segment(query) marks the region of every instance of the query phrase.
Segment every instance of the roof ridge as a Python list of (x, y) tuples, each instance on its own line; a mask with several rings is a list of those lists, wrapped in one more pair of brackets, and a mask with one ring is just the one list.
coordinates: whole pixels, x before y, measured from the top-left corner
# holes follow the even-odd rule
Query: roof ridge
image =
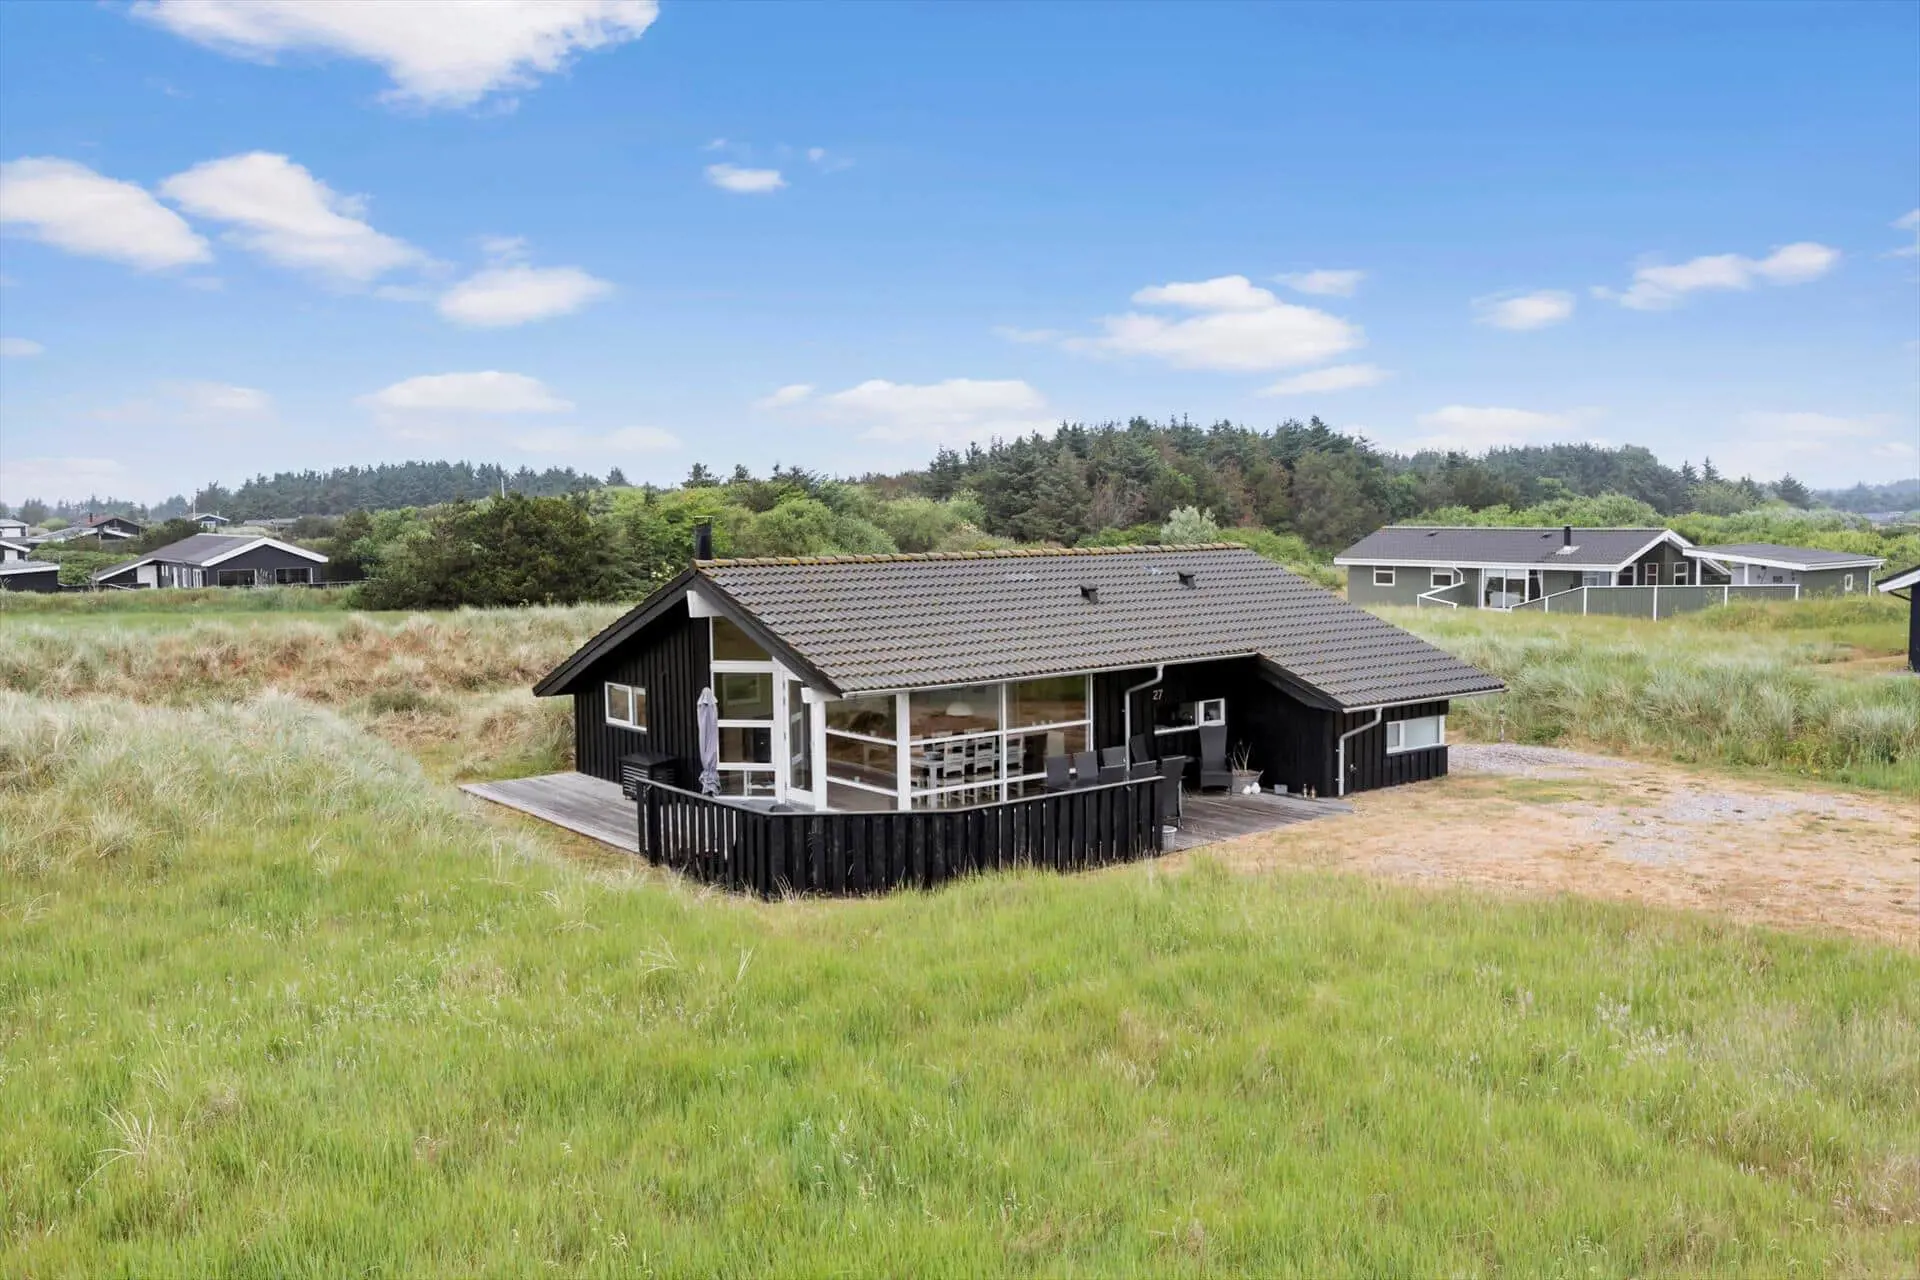
[[(1559, 533), (1567, 526), (1445, 525), (1394, 524), (1382, 527), (1382, 531), (1388, 529), (1463, 532), (1493, 531)], [(1575, 532), (1667, 532), (1671, 530), (1666, 526), (1584, 526), (1574, 525)]]
[(1042, 558), (1060, 556), (1083, 556), (1159, 552), (1180, 552), (1246, 549), (1241, 543), (1219, 541), (1206, 543), (1170, 544), (1135, 544), (1095, 547), (1004, 548), (970, 551), (825, 555), (721, 558), (694, 561), (696, 568), (764, 567), (768, 566), (890, 563)]

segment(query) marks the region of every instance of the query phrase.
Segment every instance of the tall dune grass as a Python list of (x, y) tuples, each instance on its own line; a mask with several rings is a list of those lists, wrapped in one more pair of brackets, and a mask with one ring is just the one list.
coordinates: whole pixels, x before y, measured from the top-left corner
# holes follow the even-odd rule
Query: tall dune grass
[(1837, 627), (1879, 622), (1880, 610), (1843, 602), (1809, 604), (1707, 612), (1698, 620), (1624, 625), (1613, 619), (1393, 611), (1387, 616), (1507, 681), (1510, 690), (1502, 696), (1455, 704), (1455, 719), (1470, 737), (1542, 743), (1575, 743), (1687, 761), (1780, 770), (1920, 793), (1920, 682), (1901, 670), (1854, 674), (1844, 664), (1854, 650), (1825, 634)]
[(1920, 958), (1869, 945), (1790, 938), (1618, 905), (1504, 902), (1310, 874), (1247, 878), (1142, 865), (1086, 877), (998, 877), (870, 902), (757, 904), (702, 892), (650, 874), (582, 870), (544, 854), (541, 834), (506, 835), (342, 717), (285, 696), (187, 709), (0, 695), (0, 1272), (19, 1275), (1262, 1274), (1492, 1275), (1897, 1274), (1920, 1248)]
[(51, 696), (107, 695), (145, 702), (186, 703), (243, 698), (271, 686), (329, 705), (382, 696), (402, 698), (530, 685), (620, 611), (607, 605), (472, 611), (398, 617), (355, 614), (325, 623), (290, 619), (247, 625), (230, 622), (198, 622), (157, 632), (89, 623), (83, 628), (16, 623), (0, 627), (0, 687)]

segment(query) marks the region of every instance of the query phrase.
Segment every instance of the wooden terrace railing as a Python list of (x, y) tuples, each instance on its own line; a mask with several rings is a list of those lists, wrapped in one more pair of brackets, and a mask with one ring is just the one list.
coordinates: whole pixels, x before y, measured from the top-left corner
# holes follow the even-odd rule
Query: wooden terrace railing
[(639, 782), (639, 847), (650, 862), (725, 888), (770, 897), (792, 892), (852, 895), (909, 887), (928, 888), (967, 874), (1032, 866), (1071, 872), (1157, 855), (1163, 847), (1157, 787), (1178, 784), (1148, 777), (963, 808), (899, 811), (774, 811), (653, 782)]

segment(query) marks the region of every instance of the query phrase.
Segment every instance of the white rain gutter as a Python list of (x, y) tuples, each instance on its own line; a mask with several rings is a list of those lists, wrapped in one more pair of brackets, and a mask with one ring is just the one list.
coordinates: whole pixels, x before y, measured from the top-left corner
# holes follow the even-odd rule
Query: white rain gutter
[(1337, 744), (1337, 796), (1344, 797), (1346, 789), (1346, 772), (1345, 768), (1348, 739), (1382, 724), (1385, 707), (1375, 709), (1374, 717), (1370, 722), (1364, 723), (1340, 735)]
[[(1126, 689), (1123, 693), (1123, 745), (1130, 753), (1132, 736), (1131, 731), (1131, 699), (1134, 694), (1160, 683), (1164, 679), (1165, 662), (1156, 663), (1154, 677)], [(1132, 761), (1129, 753), (1129, 765)]]

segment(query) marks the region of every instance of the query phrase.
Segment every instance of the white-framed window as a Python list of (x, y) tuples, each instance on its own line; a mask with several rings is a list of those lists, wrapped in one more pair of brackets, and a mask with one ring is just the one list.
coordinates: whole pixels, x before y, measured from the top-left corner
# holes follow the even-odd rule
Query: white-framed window
[(643, 687), (610, 682), (605, 685), (604, 704), (605, 719), (608, 724), (647, 733), (647, 690)]
[(1612, 584), (1613, 575), (1604, 570), (1596, 571), (1583, 571), (1581, 586), (1586, 587), (1604, 587)]
[(1855, 584), (1855, 575), (1852, 573), (1846, 573), (1843, 578), (1843, 592), (1849, 593), (1853, 592)]
[(722, 796), (772, 797), (776, 794), (776, 767), (773, 748), (776, 674), (772, 659), (746, 632), (727, 618), (711, 618), (710, 641), (712, 686), (718, 703), (719, 755), (717, 770)]
[(1372, 572), (1372, 583), (1376, 586), (1395, 586), (1396, 571), (1394, 568), (1375, 567)]
[(1386, 748), (1388, 755), (1445, 745), (1445, 715), (1439, 715), (1392, 721), (1386, 723)]
[(1688, 585), (1690, 562), (1683, 560), (1674, 562), (1672, 575), (1673, 585)]
[(1430, 577), (1430, 585), (1432, 589), (1442, 589), (1454, 586), (1459, 581), (1454, 570), (1432, 570)]
[(274, 570), (274, 582), (278, 585), (310, 585), (312, 581), (312, 569), (307, 566), (296, 566), (294, 567), (279, 567)]

